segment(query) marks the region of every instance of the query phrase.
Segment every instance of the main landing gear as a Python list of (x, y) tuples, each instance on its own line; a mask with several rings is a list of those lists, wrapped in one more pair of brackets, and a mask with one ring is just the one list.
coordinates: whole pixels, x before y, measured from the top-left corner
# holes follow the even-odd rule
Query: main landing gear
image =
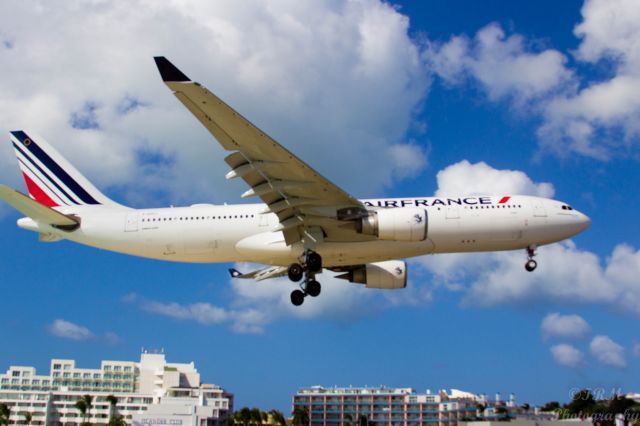
[(532, 258), (536, 255), (535, 251), (537, 246), (533, 245), (526, 248), (527, 252), (528, 259), (526, 263), (525, 264), (525, 269), (529, 272), (530, 272), (534, 271), (537, 267), (537, 262)]
[(299, 289), (295, 290), (291, 293), (291, 301), (293, 305), (298, 306), (302, 305), (306, 296), (317, 297), (321, 292), (321, 284), (315, 280), (315, 274), (322, 270), (322, 259), (319, 254), (311, 250), (307, 250), (304, 255), (304, 261), (302, 264), (296, 263), (291, 264), (288, 269), (288, 276), (291, 281), (298, 282), (304, 278), (304, 280)]

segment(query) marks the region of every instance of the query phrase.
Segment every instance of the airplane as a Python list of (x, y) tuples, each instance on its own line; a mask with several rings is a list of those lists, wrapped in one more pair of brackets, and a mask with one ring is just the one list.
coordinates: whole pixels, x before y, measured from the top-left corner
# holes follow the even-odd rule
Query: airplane
[(178, 99), (205, 127), (229, 154), (225, 159), (231, 170), (226, 175), (226, 179), (242, 179), (250, 186), (241, 198), (258, 197), (263, 203), (227, 205), (197, 204), (186, 207), (135, 209), (119, 204), (103, 194), (44, 139), (30, 130), (11, 131), (11, 139), (29, 195), (0, 184), (0, 197), (27, 217), (17, 220), (18, 227), (39, 233), (39, 240), (45, 242), (67, 240), (102, 249), (143, 257), (170, 261), (212, 263), (217, 262), (247, 262), (263, 264), (265, 268), (247, 273), (230, 268), (231, 278), (262, 280), (286, 275), (300, 286), (290, 294), (293, 305), (301, 306), (307, 296), (316, 297), (321, 293), (321, 285), (315, 278), (325, 270), (337, 273), (336, 277), (374, 289), (401, 289), (407, 286), (407, 263), (403, 259), (431, 254), (512, 250), (526, 250), (525, 269), (531, 272), (538, 266), (534, 257), (538, 247), (567, 239), (587, 229), (592, 223), (588, 217), (564, 202), (539, 197), (508, 194), (443, 197), (392, 198), (359, 200), (335, 185), (246, 119), (199, 83), (193, 81), (164, 57), (154, 57), (155, 62), (163, 81)]

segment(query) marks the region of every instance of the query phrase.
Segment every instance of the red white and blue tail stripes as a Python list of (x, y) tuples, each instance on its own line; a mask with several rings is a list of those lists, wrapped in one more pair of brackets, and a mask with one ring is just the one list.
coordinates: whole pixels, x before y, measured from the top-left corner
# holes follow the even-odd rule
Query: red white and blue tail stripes
[(11, 132), (11, 140), (30, 196), (48, 207), (80, 205), (96, 205), (113, 203), (99, 191), (52, 147), (41, 138), (34, 134), (20, 130)]

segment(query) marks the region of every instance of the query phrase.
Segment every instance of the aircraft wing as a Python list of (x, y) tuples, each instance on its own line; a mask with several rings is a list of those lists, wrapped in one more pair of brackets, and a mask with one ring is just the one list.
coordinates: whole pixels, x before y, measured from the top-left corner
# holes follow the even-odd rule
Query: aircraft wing
[(228, 179), (240, 177), (249, 185), (250, 189), (242, 194), (243, 198), (257, 196), (267, 204), (268, 210), (264, 213), (273, 212), (278, 216), (280, 223), (279, 229), (283, 231), (286, 243), (290, 245), (300, 240), (313, 226), (321, 228), (324, 239), (345, 240), (368, 240), (372, 238), (355, 233), (348, 223), (337, 219), (339, 212), (351, 214), (366, 210), (362, 203), (325, 178), (274, 140), (205, 88), (191, 80), (164, 57), (155, 57), (155, 61), (163, 80), (176, 96), (198, 119), (230, 154), (225, 159), (232, 170), (226, 175)]
[(80, 219), (73, 216), (63, 214), (27, 196), (16, 190), (5, 185), (0, 184), (0, 199), (5, 201), (17, 210), (29, 217), (37, 222), (45, 223), (61, 229), (70, 231), (76, 229), (79, 225)]

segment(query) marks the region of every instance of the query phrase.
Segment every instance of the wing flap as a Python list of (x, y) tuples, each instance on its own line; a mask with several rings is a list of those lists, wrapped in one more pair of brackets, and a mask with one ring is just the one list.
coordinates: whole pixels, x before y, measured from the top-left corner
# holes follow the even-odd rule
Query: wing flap
[(25, 215), (38, 222), (49, 224), (62, 229), (76, 229), (79, 225), (79, 218), (71, 216), (65, 215), (39, 202), (34, 200), (18, 191), (5, 185), (0, 184), (0, 198)]
[(255, 279), (256, 281), (260, 281), (272, 278), (280, 277), (286, 275), (288, 271), (288, 268), (284, 266), (274, 266), (254, 271), (247, 273), (242, 273), (236, 269), (229, 269), (232, 278), (243, 279)]
[[(232, 152), (225, 160), (231, 168), (227, 178), (242, 178), (250, 188), (243, 196), (257, 196), (269, 206), (274, 206), (273, 212), (278, 216), (281, 224), (292, 217), (305, 217), (310, 214), (317, 215), (318, 207), (322, 209), (322, 214), (334, 222), (326, 231), (330, 239), (335, 232), (337, 238), (347, 239), (351, 236), (356, 239), (360, 238), (354, 231), (339, 227), (341, 222), (337, 220), (337, 211), (342, 208), (353, 207), (364, 210), (362, 203), (331, 182), (274, 140), (215, 95), (199, 84), (190, 80), (163, 56), (155, 59), (164, 82), (173, 92), (176, 97), (182, 102), (219, 142), (224, 149)], [(302, 220), (293, 227), (285, 226), (285, 241), (289, 245), (301, 240), (304, 235), (304, 229), (311, 225)]]

